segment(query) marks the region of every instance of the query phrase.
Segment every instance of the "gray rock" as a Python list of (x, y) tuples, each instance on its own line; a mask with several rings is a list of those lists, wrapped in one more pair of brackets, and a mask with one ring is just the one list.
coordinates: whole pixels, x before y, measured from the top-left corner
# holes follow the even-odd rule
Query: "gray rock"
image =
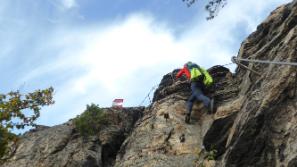
[[(65, 124), (47, 128), (42, 127), (38, 130), (26, 133), (22, 138), (13, 157), (7, 162), (0, 165), (2, 167), (30, 166), (34, 167), (47, 166), (105, 166), (128, 167), (191, 167), (196, 166), (215, 167), (245, 167), (249, 166), (270, 167), (297, 166), (297, 104), (296, 89), (297, 67), (282, 65), (251, 63), (242, 62), (249, 68), (259, 72), (261, 76), (243, 68), (239, 67), (233, 75), (228, 69), (221, 66), (215, 66), (208, 70), (214, 78), (215, 84), (207, 94), (215, 99), (216, 112), (210, 116), (199, 102), (195, 104), (190, 124), (184, 122), (186, 102), (190, 94), (190, 86), (184, 77), (178, 81), (173, 80), (177, 70), (165, 75), (154, 94), (153, 103), (147, 108), (127, 108), (115, 115), (114, 120), (115, 124), (100, 131), (98, 136), (84, 138), (77, 133), (71, 121)], [(278, 8), (243, 42), (237, 57), (242, 58), (276, 61), (297, 61), (297, 0)], [(113, 110), (106, 108), (106, 112)]]
[[(184, 124), (185, 102), (189, 95), (189, 85), (185, 80), (174, 82), (173, 78), (177, 70), (164, 76), (154, 96), (152, 107), (146, 110), (145, 115), (132, 134), (124, 143), (117, 157), (116, 166), (193, 166), (197, 165), (225, 167), (250, 166), (296, 166), (297, 153), (296, 98), (296, 67), (280, 65), (252, 63), (243, 63), (250, 68), (261, 73), (261, 76), (242, 68), (238, 68), (233, 76), (227, 70), (219, 66), (209, 70), (215, 78), (216, 84), (212, 95), (216, 100), (217, 111), (213, 117), (207, 115), (197, 103), (191, 125)], [(237, 57), (242, 58), (276, 61), (297, 61), (297, 0), (278, 8), (243, 42)], [(170, 119), (166, 122), (163, 117), (164, 113), (169, 113)], [(187, 142), (181, 143), (179, 139), (183, 133)], [(162, 133), (172, 128), (169, 140), (167, 133)]]
[[(171, 76), (176, 74), (177, 70), (164, 76), (159, 86), (154, 95), (154, 101), (151, 107), (145, 110), (143, 118), (138, 123), (136, 128), (123, 144), (117, 158), (115, 166), (123, 167), (138, 166), (163, 166), (174, 167), (187, 166), (191, 167), (196, 165), (202, 155), (201, 153), (204, 149), (203, 142), (203, 138), (214, 121), (213, 115), (208, 115), (207, 110), (199, 103), (196, 104), (193, 111), (190, 124), (186, 124), (184, 120), (186, 109), (185, 107), (187, 99), (190, 93), (188, 81), (183, 80), (175, 82), (171, 81)], [(216, 92), (209, 92), (218, 100), (217, 105), (226, 100), (232, 99), (240, 92), (237, 90), (231, 93), (230, 89), (234, 90), (237, 87), (233, 86), (236, 80), (226, 76), (231, 73), (229, 70), (221, 66), (215, 66), (209, 70), (216, 82)], [(168, 119), (163, 118), (168, 114)], [(229, 86), (225, 84), (229, 82)], [(181, 142), (181, 136), (183, 141), (185, 142)]]
[(143, 108), (124, 108), (123, 111), (116, 112), (111, 109), (103, 109), (107, 112), (114, 112), (114, 116), (118, 118), (114, 120), (117, 124), (112, 125), (105, 128), (101, 131), (96, 136), (84, 137), (79, 134), (71, 121), (63, 124), (52, 127), (42, 127), (38, 130), (34, 130), (26, 133), (22, 136), (19, 143), (18, 143), (16, 152), (13, 157), (3, 164), (0, 165), (2, 167), (70, 167), (96, 167), (113, 166), (117, 153), (122, 143), (133, 128), (135, 122), (141, 117)]
[[(220, 124), (213, 124), (205, 139), (205, 143), (212, 144), (219, 150), (221, 155), (217, 160), (217, 166), (294, 166), (297, 155), (296, 138), (296, 106), (296, 79), (296, 67), (292, 66), (254, 63), (245, 63), (248, 67), (261, 73), (261, 76), (242, 68), (237, 69), (235, 78), (240, 81), (239, 85), (240, 91), (236, 100), (223, 104), (216, 115), (222, 117), (232, 117), (230, 110), (232, 110), (237, 114), (231, 127), (230, 121), (225, 123), (231, 128), (227, 131), (225, 126), (220, 126)], [(291, 3), (277, 8), (243, 43), (240, 49), (238, 58), (258, 59), (276, 61), (297, 61), (297, 2), (296, 0)], [(225, 134), (217, 133), (224, 130)], [(225, 143), (226, 133), (228, 136)]]

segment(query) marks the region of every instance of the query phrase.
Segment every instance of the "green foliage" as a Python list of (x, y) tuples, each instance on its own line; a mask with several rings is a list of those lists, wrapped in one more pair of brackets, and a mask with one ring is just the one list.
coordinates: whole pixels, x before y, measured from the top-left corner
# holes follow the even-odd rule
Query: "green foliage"
[[(208, 11), (209, 15), (207, 18), (207, 20), (210, 20), (217, 16), (218, 13), (221, 8), (225, 7), (226, 3), (227, 5), (227, 0), (208, 0), (208, 4), (205, 7), (206, 10)], [(197, 3), (197, 0), (181, 0), (186, 3), (188, 7), (192, 6), (196, 1)]]
[[(0, 160), (9, 153), (12, 151), (9, 149), (8, 144), (12, 142), (16, 144), (17, 136), (9, 132), (14, 128), (19, 129), (23, 129), (27, 126), (35, 126), (34, 122), (40, 115), (40, 110), (42, 106), (50, 105), (54, 103), (52, 95), (54, 90), (51, 86), (50, 88), (43, 90), (36, 90), (35, 92), (26, 94), (27, 95), (23, 95), (18, 91), (10, 92), (7, 94), (0, 94)], [(25, 114), (24, 110), (30, 110), (34, 112), (31, 115)]]
[(97, 134), (101, 129), (104, 126), (108, 124), (107, 114), (97, 105), (93, 104), (89, 105), (87, 105), (87, 107), (83, 114), (74, 119), (74, 123), (79, 132), (84, 136), (89, 136)]
[(200, 149), (197, 148), (195, 151), (196, 159), (194, 162), (197, 167), (205, 167), (205, 161), (210, 161), (215, 160), (215, 159), (217, 155), (217, 150), (213, 147), (215, 146), (211, 146), (211, 150), (207, 152), (205, 149), (200, 150)]
[(208, 153), (207, 151), (206, 158), (208, 160), (215, 160), (215, 158), (217, 155), (217, 150), (212, 146), (211, 145), (211, 149)]

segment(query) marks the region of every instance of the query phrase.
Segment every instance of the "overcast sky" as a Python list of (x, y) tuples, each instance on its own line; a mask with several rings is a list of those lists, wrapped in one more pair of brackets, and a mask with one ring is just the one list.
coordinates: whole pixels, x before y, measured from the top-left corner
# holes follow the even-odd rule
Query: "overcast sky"
[(182, 67), (185, 62), (190, 60), (208, 68), (215, 65), (229, 63), (231, 57), (237, 54), (241, 43), (277, 6), (290, 2), (290, 0), (229, 0), (227, 5), (214, 20), (206, 21), (207, 14), (204, 10), (204, 5), (201, 0), (189, 8), (180, 0), (59, 0), (0, 0), (0, 60), (1, 82), (0, 92), (5, 93), (11, 90), (19, 89), (24, 93), (53, 86), (55, 90), (54, 98), (56, 102), (53, 106), (43, 108), (38, 124), (53, 125), (65, 122), (79, 114), (85, 109), (86, 104), (95, 103), (103, 107), (109, 107), (114, 98), (124, 98), (124, 106), (138, 106), (151, 88), (159, 83), (162, 76), (176, 68)]

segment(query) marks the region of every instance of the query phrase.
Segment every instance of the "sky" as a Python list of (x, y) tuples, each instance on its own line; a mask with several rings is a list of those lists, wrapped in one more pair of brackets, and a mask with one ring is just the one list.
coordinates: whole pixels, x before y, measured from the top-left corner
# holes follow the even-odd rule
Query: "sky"
[[(37, 89), (43, 89), (53, 86), (55, 90), (54, 96), (55, 104), (51, 106), (43, 108), (37, 123), (50, 126), (62, 123), (82, 113), (88, 104), (94, 103), (102, 107), (110, 107), (113, 99), (118, 98), (124, 98), (124, 106), (138, 106), (153, 86), (157, 86), (163, 76), (174, 69), (182, 67), (185, 62), (192, 61), (206, 68), (216, 65), (221, 65), (229, 63), (232, 56), (236, 56), (242, 42), (269, 14), (273, 10), (280, 5), (290, 2), (290, 0), (229, 0), (227, 6), (221, 10), (216, 18), (210, 21), (206, 21), (207, 13), (204, 9), (205, 3), (198, 1), (189, 8), (182, 0), (115, 0), (111, 1), (95, 0), (0, 0), (0, 69), (1, 79), (0, 93), (6, 93), (12, 90), (19, 90), (23, 93), (31, 92)], [(234, 65), (229, 67), (234, 70)], [(143, 104), (148, 105), (148, 100)]]

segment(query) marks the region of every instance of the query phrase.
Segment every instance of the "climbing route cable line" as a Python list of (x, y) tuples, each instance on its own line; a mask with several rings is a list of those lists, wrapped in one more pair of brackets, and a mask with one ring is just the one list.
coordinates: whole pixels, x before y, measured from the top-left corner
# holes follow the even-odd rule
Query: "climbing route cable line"
[[(285, 65), (297, 66), (297, 62), (290, 62), (276, 61), (260, 60), (254, 59), (250, 59), (238, 58), (234, 56), (234, 57), (231, 58), (231, 63), (228, 63), (220, 66), (228, 66), (233, 64), (237, 64), (237, 65), (242, 67), (253, 72), (258, 75), (262, 75), (260, 73), (252, 69), (241, 63), (242, 62), (260, 63), (268, 64)], [(157, 89), (158, 85), (156, 85), (152, 87), (149, 92), (144, 98), (139, 105), (139, 106), (143, 105), (146, 101), (147, 100), (149, 100), (150, 104), (151, 102), (152, 104), (151, 93)], [(171, 75), (171, 79), (172, 79), (174, 83), (174, 80), (172, 74)]]
[(260, 76), (262, 75), (258, 72), (252, 69), (241, 63), (241, 62), (258, 63), (269, 64), (284, 65), (297, 66), (297, 62), (291, 62), (275, 61), (264, 60), (250, 59), (238, 58), (234, 56), (231, 59), (231, 63), (225, 64), (220, 66), (227, 66), (233, 64), (237, 64), (237, 65), (246, 69)]
[(297, 62), (291, 62), (275, 61), (262, 60), (252, 59), (248, 59), (238, 58), (234, 56), (234, 57), (231, 58), (231, 61), (233, 62), (226, 64), (220, 66), (228, 66), (228, 65), (240, 63), (241, 61), (246, 62), (259, 63), (270, 64), (285, 65), (297, 66)]
[(295, 82), (294, 91), (294, 97), (296, 96), (297, 86), (297, 62), (292, 62), (276, 61), (261, 60), (253, 59), (248, 59), (238, 58), (234, 56), (231, 59), (232, 63), (236, 63), (237, 65), (242, 67), (260, 76), (262, 75), (258, 72), (242, 64), (241, 62), (246, 62), (257, 63), (270, 64), (283, 65), (296, 66)]
[(221, 65), (222, 66), (228, 66), (234, 64), (232, 61), (231, 63), (229, 63)]
[(297, 66), (297, 62), (290, 62), (274, 61), (263, 60), (251, 59), (247, 59), (232, 57), (231, 61), (233, 62), (240, 61), (248, 62), (257, 63), (272, 64), (282, 65), (286, 65)]
[(151, 104), (152, 102), (152, 100), (150, 96), (152, 92), (156, 90), (158, 86), (159, 85), (156, 85), (152, 87), (149, 92), (144, 98), (139, 105), (140, 106), (142, 106), (147, 99), (148, 99)]

